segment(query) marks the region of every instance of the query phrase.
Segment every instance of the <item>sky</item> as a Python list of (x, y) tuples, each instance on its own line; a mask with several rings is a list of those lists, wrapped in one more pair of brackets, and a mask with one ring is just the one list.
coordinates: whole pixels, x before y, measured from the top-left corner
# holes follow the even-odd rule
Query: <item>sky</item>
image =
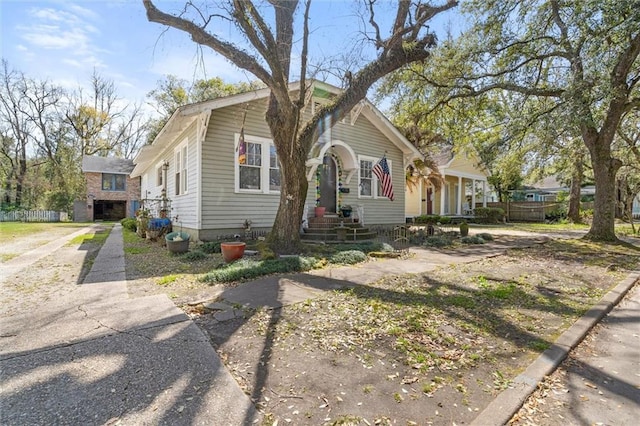
[[(237, 68), (209, 49), (203, 48), (201, 57), (196, 44), (183, 32), (147, 21), (141, 0), (48, 0), (44, 1), (18, 0), (0, 0), (0, 51), (2, 58), (8, 62), (10, 68), (23, 72), (29, 77), (49, 81), (69, 89), (87, 87), (94, 69), (103, 77), (114, 81), (119, 95), (131, 102), (143, 102), (146, 96), (165, 75), (172, 74), (188, 81), (204, 78), (219, 77), (228, 82), (247, 82), (255, 79), (251, 74)], [(337, 55), (343, 52), (351, 40), (361, 37), (358, 19), (354, 19), (354, 2), (347, 0), (315, 0), (311, 15), (312, 42), (310, 52), (318, 57)], [(184, 2), (157, 0), (156, 4), (159, 9), (172, 12), (180, 9)], [(451, 20), (451, 11), (440, 20), (440, 26)], [(444, 36), (442, 28), (438, 35)]]

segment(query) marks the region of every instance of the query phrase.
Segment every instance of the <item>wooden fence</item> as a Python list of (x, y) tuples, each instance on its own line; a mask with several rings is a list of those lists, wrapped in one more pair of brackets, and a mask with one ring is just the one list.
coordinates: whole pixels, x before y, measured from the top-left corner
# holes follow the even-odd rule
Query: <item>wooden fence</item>
[(16, 210), (14, 211), (0, 211), (0, 222), (55, 222), (68, 221), (69, 219), (67, 212), (62, 212), (43, 210)]
[(544, 222), (546, 215), (562, 208), (564, 203), (558, 202), (511, 202), (507, 203), (497, 202), (489, 202), (486, 207), (494, 207), (504, 209), (507, 221), (522, 222)]

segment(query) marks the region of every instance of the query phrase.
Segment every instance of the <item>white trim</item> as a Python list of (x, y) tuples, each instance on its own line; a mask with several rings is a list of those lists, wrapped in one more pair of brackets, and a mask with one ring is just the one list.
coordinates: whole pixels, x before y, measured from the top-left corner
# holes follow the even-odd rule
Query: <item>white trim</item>
[[(174, 179), (174, 196), (180, 196), (185, 195), (189, 193), (188, 188), (188, 138), (184, 138), (184, 140), (174, 148), (174, 171), (173, 175)], [(180, 172), (180, 178), (178, 182), (176, 182), (176, 175)]]
[[(158, 163), (157, 162), (155, 169), (155, 186), (156, 188), (161, 187), (163, 186), (164, 176), (163, 166), (163, 162), (162, 161)], [(158, 182), (158, 178), (160, 175), (160, 182)]]
[[(234, 192), (237, 193), (260, 194), (280, 194), (280, 190), (270, 190), (269, 185), (270, 159), (270, 148), (274, 145), (272, 139), (244, 134), (244, 141), (247, 143), (257, 144), (261, 145), (260, 185), (261, 189), (250, 189), (240, 188), (240, 179), (239, 175), (240, 169), (240, 165), (237, 160), (237, 155), (239, 146), (240, 134), (235, 132), (234, 137), (234, 154), (233, 158), (234, 164)], [(278, 164), (278, 169), (280, 169), (280, 164)]]

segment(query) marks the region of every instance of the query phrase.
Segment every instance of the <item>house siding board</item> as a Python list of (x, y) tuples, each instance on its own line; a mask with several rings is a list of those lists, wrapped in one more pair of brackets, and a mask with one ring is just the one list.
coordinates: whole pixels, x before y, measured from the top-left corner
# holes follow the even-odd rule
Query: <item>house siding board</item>
[[(390, 224), (403, 223), (405, 219), (405, 198), (404, 189), (405, 185), (402, 155), (401, 151), (386, 138), (373, 124), (361, 114), (353, 127), (349, 121), (345, 123), (338, 122), (331, 130), (330, 140), (339, 140), (349, 145), (357, 156), (380, 157), (386, 153), (387, 159), (391, 161), (392, 175), (395, 198), (393, 202), (385, 198), (359, 198), (358, 177), (358, 170), (353, 176), (349, 184), (344, 183), (344, 187), (350, 188), (350, 194), (343, 194), (342, 203), (351, 205), (364, 207), (365, 224)], [(316, 192), (314, 177), (309, 184), (309, 190), (307, 196), (307, 201), (310, 208), (314, 207)]]
[[(198, 157), (196, 133), (197, 126), (194, 124), (184, 131), (181, 136), (175, 140), (167, 154), (169, 158), (169, 165), (167, 181), (167, 196), (171, 201), (171, 214), (172, 218), (178, 217), (177, 221), (174, 220), (174, 224), (193, 229), (197, 229), (197, 224), (198, 214), (196, 210), (198, 193), (200, 187), (197, 166)], [(188, 173), (187, 182), (187, 192), (180, 195), (176, 195), (175, 175), (176, 169), (175, 150), (187, 139), (187, 169)], [(155, 164), (151, 168), (151, 173), (155, 173)], [(157, 191), (161, 191), (162, 187), (157, 187)]]
[[(245, 106), (235, 106), (213, 111), (209, 123), (207, 134), (202, 149), (202, 228), (206, 230), (219, 229), (240, 230), (245, 219), (251, 220), (255, 228), (270, 228), (273, 224), (281, 196), (277, 193), (267, 194), (235, 193), (235, 163), (236, 159), (235, 142), (235, 134), (240, 132), (243, 125)], [(270, 139), (270, 133), (264, 121), (266, 106), (265, 102), (254, 102), (249, 105), (244, 123), (244, 134)]]

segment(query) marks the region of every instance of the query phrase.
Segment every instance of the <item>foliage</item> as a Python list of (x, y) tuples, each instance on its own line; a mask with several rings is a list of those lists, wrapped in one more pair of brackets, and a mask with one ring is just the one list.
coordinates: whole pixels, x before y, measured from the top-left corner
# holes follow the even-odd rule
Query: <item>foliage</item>
[(336, 264), (356, 264), (367, 260), (367, 255), (361, 251), (357, 250), (350, 250), (348, 251), (342, 251), (335, 254), (329, 259), (330, 262)]
[(417, 224), (448, 224), (451, 222), (451, 218), (447, 216), (431, 215), (421, 215), (414, 218), (414, 222)]
[(205, 242), (198, 246), (198, 250), (208, 254), (219, 253), (221, 253), (221, 249), (220, 242)]
[(478, 235), (473, 235), (475, 236), (465, 236), (460, 239), (461, 242), (465, 244), (484, 244), (486, 241)]
[(438, 248), (447, 247), (453, 245), (453, 237), (446, 235), (438, 235), (436, 236), (428, 236), (423, 240), (422, 245), (426, 247), (433, 247)]
[(207, 258), (208, 256), (205, 252), (198, 250), (193, 250), (195, 251), (190, 251), (183, 254), (182, 255), (183, 258), (189, 261), (198, 261)]
[(125, 218), (120, 221), (120, 222), (123, 227), (124, 228), (133, 232), (135, 232), (137, 227), (137, 220), (133, 218)]
[(493, 239), (494, 239), (492, 235), (488, 233), (479, 233), (475, 235), (480, 238), (481, 238), (485, 241), (493, 241)]
[(318, 258), (308, 257), (285, 257), (287, 258), (260, 260), (242, 259), (232, 263), (224, 265), (220, 268), (210, 272), (204, 275), (201, 280), (205, 282), (230, 282), (249, 279), (276, 273), (297, 272), (312, 270), (319, 262)]
[(483, 207), (479, 207), (475, 209), (475, 215), (478, 220), (484, 223), (499, 223), (503, 222), (505, 215), (505, 211), (501, 208), (489, 207), (487, 208)]
[(10, 204), (29, 209), (45, 209), (72, 212), (74, 200), (85, 200), (87, 195), (84, 177), (81, 167), (83, 155), (115, 156), (121, 158), (132, 158), (144, 140), (147, 125), (139, 106), (123, 104), (119, 99), (114, 82), (106, 79), (95, 72), (90, 77), (90, 91), (67, 89), (47, 81), (32, 78), (10, 68), (8, 62), (3, 60), (0, 75), (0, 180), (3, 190), (2, 205)]
[[(570, 176), (575, 183), (582, 178), (581, 170), (591, 169), (598, 190), (595, 197), (594, 219), (588, 237), (610, 241), (617, 239), (613, 231), (616, 173), (623, 163), (615, 151), (614, 137), (625, 115), (634, 110), (638, 97), (640, 38), (640, 9), (633, 0), (614, 0), (574, 2), (551, 0), (536, 2), (534, 7), (517, 0), (494, 2), (470, 0), (466, 5), (465, 11), (472, 25), (459, 38), (446, 40), (429, 62), (412, 65), (386, 81), (387, 93), (393, 93), (394, 109), (420, 125), (448, 135), (456, 143), (475, 145), (483, 160), (490, 159), (489, 168), (501, 185), (511, 180), (495, 173), (505, 171), (510, 175), (542, 173), (549, 159), (563, 159)], [(501, 158), (507, 160), (501, 168), (495, 165)], [(573, 149), (576, 140), (581, 142), (581, 150)], [(585, 161), (579, 159), (584, 153)]]
[(466, 237), (468, 235), (469, 231), (469, 226), (467, 222), (465, 221), (463, 221), (459, 226), (460, 234), (462, 237)]

